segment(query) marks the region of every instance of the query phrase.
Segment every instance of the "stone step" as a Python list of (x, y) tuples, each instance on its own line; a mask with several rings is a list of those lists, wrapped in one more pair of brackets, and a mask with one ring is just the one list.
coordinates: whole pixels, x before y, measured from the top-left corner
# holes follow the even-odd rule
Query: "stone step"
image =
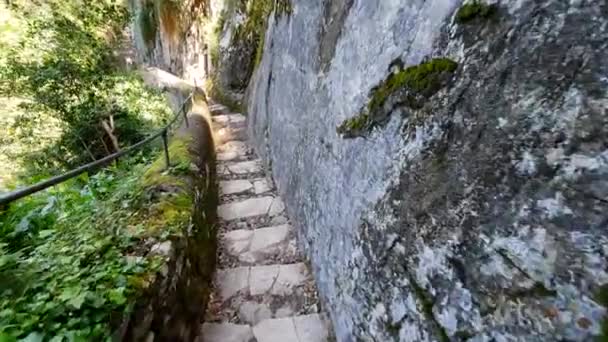
[(229, 161), (233, 160), (246, 158), (253, 154), (247, 144), (241, 141), (229, 141), (224, 143), (216, 148), (216, 159), (219, 161)]
[(232, 163), (222, 163), (217, 166), (217, 171), (220, 176), (226, 176), (241, 177), (245, 175), (254, 174), (259, 174), (263, 172), (263, 165), (261, 159), (256, 159), (254, 160), (243, 161)]
[(253, 341), (262, 342), (325, 342), (329, 341), (330, 331), (330, 326), (325, 315), (319, 314), (312, 314), (299, 316), (275, 319), (269, 319), (263, 320), (252, 327), (248, 325), (240, 325), (228, 323), (204, 323), (202, 327), (201, 337), (198, 342), (249, 342)]
[(227, 221), (242, 219), (263, 215), (267, 215), (271, 217), (279, 215), (283, 213), (285, 207), (282, 201), (279, 197), (265, 196), (261, 197), (250, 198), (236, 202), (223, 204), (218, 207), (218, 214), (221, 219)]
[(319, 309), (317, 295), (312, 277), (305, 264), (301, 263), (262, 266), (240, 267), (218, 270), (214, 279), (214, 290), (212, 294), (206, 319), (207, 322), (226, 322), (255, 324), (263, 319), (287, 317), (296, 315), (317, 313)]
[(217, 130), (215, 136), (216, 140), (216, 144), (222, 144), (226, 142), (233, 141), (243, 141), (247, 140), (247, 134), (246, 130), (244, 126), (239, 126), (235, 127), (231, 126), (226, 126), (228, 127), (223, 127)]
[(221, 262), (222, 266), (247, 265), (261, 265), (293, 263), (299, 261), (294, 231), (289, 224), (250, 230), (237, 230), (229, 231), (221, 237), (222, 247)]
[(229, 112), (229, 110), (226, 106), (219, 104), (213, 104), (208, 106), (209, 111), (214, 115), (218, 115), (227, 112)]
[(272, 190), (272, 188), (267, 180), (263, 178), (256, 179), (241, 179), (225, 181), (220, 181), (219, 186), (221, 195), (241, 195), (246, 194), (259, 195), (267, 192)]
[(236, 113), (234, 114), (228, 114), (216, 115), (211, 118), (216, 127), (220, 128), (229, 127), (237, 128), (246, 126), (246, 117), (241, 114)]
[(253, 329), (248, 325), (242, 325), (227, 323), (204, 323), (202, 326), (201, 334), (196, 342), (250, 342), (254, 340)]

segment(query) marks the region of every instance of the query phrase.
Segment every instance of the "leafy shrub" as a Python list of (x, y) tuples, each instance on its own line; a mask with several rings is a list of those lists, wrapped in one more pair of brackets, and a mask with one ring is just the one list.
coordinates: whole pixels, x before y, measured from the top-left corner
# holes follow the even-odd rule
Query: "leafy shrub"
[[(0, 234), (0, 340), (34, 336), (54, 341), (75, 340), (89, 341), (107, 339), (124, 316), (130, 312), (132, 303), (143, 288), (147, 286), (163, 261), (158, 257), (145, 255), (150, 246), (149, 241), (158, 241), (186, 226), (192, 201), (188, 198), (177, 197), (166, 202), (159, 202), (143, 179), (145, 164), (132, 165), (138, 160), (150, 160), (144, 155), (124, 161), (118, 165), (89, 178), (85, 176), (14, 203), (0, 215), (3, 230)], [(159, 214), (151, 219), (153, 210)]]

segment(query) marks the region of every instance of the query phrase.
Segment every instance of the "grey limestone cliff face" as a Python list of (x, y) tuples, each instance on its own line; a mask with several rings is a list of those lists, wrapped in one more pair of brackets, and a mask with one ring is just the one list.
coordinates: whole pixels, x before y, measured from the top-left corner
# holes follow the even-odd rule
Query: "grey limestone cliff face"
[[(320, 292), (328, 306), (339, 341), (501, 341), (592, 340), (602, 334), (608, 278), (608, 5), (605, 1), (569, 0), (499, 0), (495, 15), (458, 24), (453, 17), (462, 4), (459, 0), (292, 0), (293, 14), (269, 22), (262, 62), (254, 74), (248, 90), (249, 131), (256, 148), (269, 165), (299, 235), (299, 241), (311, 259)], [(448, 57), (459, 64), (448, 83), (416, 110), (401, 104), (384, 109), (389, 120), (363, 137), (348, 140), (336, 133), (336, 126), (357, 115), (370, 99), (370, 91), (389, 75), (389, 64), (399, 57), (407, 67), (435, 57)]]
[(209, 70), (211, 63), (207, 44), (205, 40), (205, 22), (214, 12), (217, 0), (128, 0), (130, 10), (132, 18), (130, 28), (130, 32), (134, 47), (137, 53), (138, 63), (160, 68), (179, 76), (191, 82), (202, 82)]

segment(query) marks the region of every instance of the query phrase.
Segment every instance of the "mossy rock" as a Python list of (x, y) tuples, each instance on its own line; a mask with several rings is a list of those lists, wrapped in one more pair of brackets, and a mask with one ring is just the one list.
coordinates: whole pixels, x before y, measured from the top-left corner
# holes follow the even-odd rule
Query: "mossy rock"
[(168, 147), (170, 159), (171, 167), (168, 169), (163, 155), (153, 162), (153, 163), (144, 174), (142, 183), (145, 188), (149, 188), (159, 185), (172, 186), (170, 185), (180, 186), (184, 185), (184, 179), (174, 172), (183, 169), (184, 165), (190, 165), (191, 161), (190, 153), (188, 147), (192, 140), (192, 137), (182, 136), (174, 138)]
[(358, 116), (346, 120), (337, 127), (337, 132), (345, 138), (351, 138), (364, 135), (369, 132), (376, 126), (385, 122), (388, 117), (390, 110), (384, 108), (387, 101), (396, 94), (400, 96), (397, 102), (413, 109), (419, 109), (423, 106), (424, 102), (438, 91), (445, 85), (447, 76), (451, 75), (458, 67), (457, 63), (447, 58), (436, 58), (429, 61), (391, 73), (386, 79), (373, 89), (370, 95), (370, 101)]
[(497, 13), (497, 6), (493, 4), (491, 5), (476, 0), (472, 2), (462, 5), (458, 10), (455, 17), (456, 22), (462, 24), (470, 22), (477, 18), (487, 19), (491, 17)]

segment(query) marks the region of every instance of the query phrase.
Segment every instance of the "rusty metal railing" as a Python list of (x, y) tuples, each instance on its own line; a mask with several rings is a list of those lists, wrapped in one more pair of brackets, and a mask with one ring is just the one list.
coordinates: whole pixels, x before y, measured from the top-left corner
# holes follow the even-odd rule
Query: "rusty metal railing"
[(189, 121), (187, 116), (188, 112), (186, 105), (194, 98), (194, 90), (182, 103), (179, 110), (169, 123), (157, 132), (151, 135), (145, 139), (137, 143), (108, 156), (77, 168), (60, 175), (53, 177), (39, 183), (16, 190), (8, 193), (0, 194), (0, 208), (14, 201), (28, 196), (69, 180), (89, 171), (105, 166), (109, 163), (121, 157), (139, 149), (160, 137), (162, 138), (166, 165), (170, 168), (170, 158), (168, 148), (168, 135), (171, 126), (177, 122), (179, 118), (183, 116), (186, 126), (189, 127)]

